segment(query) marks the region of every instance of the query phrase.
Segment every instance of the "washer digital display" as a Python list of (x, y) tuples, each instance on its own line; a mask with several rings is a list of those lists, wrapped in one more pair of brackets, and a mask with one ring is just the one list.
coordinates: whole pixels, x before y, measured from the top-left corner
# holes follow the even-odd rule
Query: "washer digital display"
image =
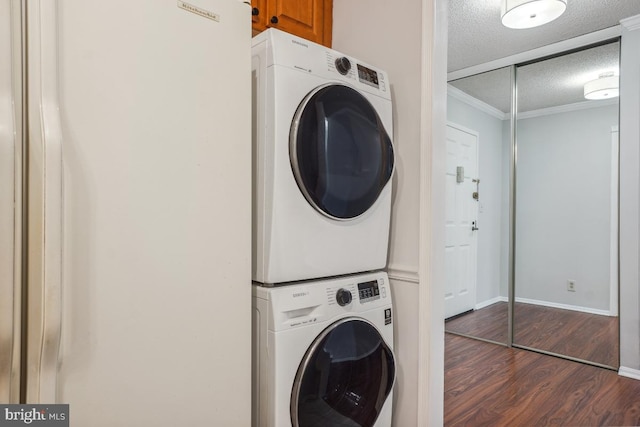
[(358, 283), (359, 300), (362, 302), (371, 300), (380, 299), (379, 292), (378, 282), (376, 280), (360, 283)]
[(376, 88), (379, 88), (378, 77), (377, 72), (361, 65), (357, 64), (359, 80), (364, 83), (368, 84)]

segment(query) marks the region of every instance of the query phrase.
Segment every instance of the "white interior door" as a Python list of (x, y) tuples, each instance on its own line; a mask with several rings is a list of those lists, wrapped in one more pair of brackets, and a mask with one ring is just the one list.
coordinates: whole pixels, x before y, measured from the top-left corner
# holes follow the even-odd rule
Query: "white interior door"
[(473, 132), (462, 128), (456, 125), (448, 124), (447, 129), (446, 199), (446, 250), (445, 261), (446, 265), (445, 316), (447, 318), (473, 309), (475, 305), (476, 272), (477, 258), (477, 200), (472, 197), (477, 188), (478, 169), (477, 152), (478, 135)]

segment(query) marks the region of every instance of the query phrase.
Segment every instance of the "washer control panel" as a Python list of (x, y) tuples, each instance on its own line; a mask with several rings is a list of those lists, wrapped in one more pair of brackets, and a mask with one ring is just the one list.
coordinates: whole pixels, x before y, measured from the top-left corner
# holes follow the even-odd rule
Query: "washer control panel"
[(377, 277), (371, 275), (364, 277), (343, 283), (338, 286), (330, 286), (326, 288), (327, 298), (328, 305), (336, 305), (347, 308), (352, 306), (355, 302), (358, 306), (376, 301), (385, 304), (387, 299), (387, 295), (388, 289), (386, 281), (386, 275), (383, 277)]
[(385, 324), (390, 324), (392, 320), (392, 305), (390, 288), (388, 276), (385, 272), (375, 272), (363, 273), (314, 281), (307, 281), (283, 286), (267, 287), (256, 285), (252, 286), (254, 304), (262, 308), (262, 312), (267, 320), (269, 330), (278, 331), (307, 326), (351, 315), (356, 316), (360, 313), (372, 313), (369, 318)]
[(380, 291), (377, 279), (372, 281), (363, 282), (357, 284), (359, 299), (361, 303), (379, 299), (380, 297)]

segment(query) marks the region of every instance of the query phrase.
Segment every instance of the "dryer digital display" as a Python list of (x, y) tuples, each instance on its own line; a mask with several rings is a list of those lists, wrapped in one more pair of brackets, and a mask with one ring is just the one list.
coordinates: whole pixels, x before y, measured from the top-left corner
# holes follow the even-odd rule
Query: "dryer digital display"
[(376, 88), (379, 88), (378, 77), (377, 72), (371, 69), (361, 65), (357, 64), (359, 80), (364, 83), (368, 84)]
[(364, 302), (372, 300), (376, 300), (380, 298), (380, 294), (378, 284), (378, 282), (374, 280), (374, 281), (363, 282), (358, 284), (359, 298), (361, 302)]

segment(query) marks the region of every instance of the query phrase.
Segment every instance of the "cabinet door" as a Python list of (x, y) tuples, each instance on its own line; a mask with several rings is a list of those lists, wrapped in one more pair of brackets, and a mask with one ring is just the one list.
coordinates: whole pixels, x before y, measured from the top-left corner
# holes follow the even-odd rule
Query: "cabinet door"
[(254, 36), (260, 32), (265, 30), (268, 26), (268, 17), (269, 12), (267, 6), (267, 0), (251, 0), (252, 12), (252, 31)]
[(297, 35), (301, 37), (330, 47), (331, 43), (332, 21), (332, 0), (269, 0), (268, 9), (268, 21), (267, 25)]

